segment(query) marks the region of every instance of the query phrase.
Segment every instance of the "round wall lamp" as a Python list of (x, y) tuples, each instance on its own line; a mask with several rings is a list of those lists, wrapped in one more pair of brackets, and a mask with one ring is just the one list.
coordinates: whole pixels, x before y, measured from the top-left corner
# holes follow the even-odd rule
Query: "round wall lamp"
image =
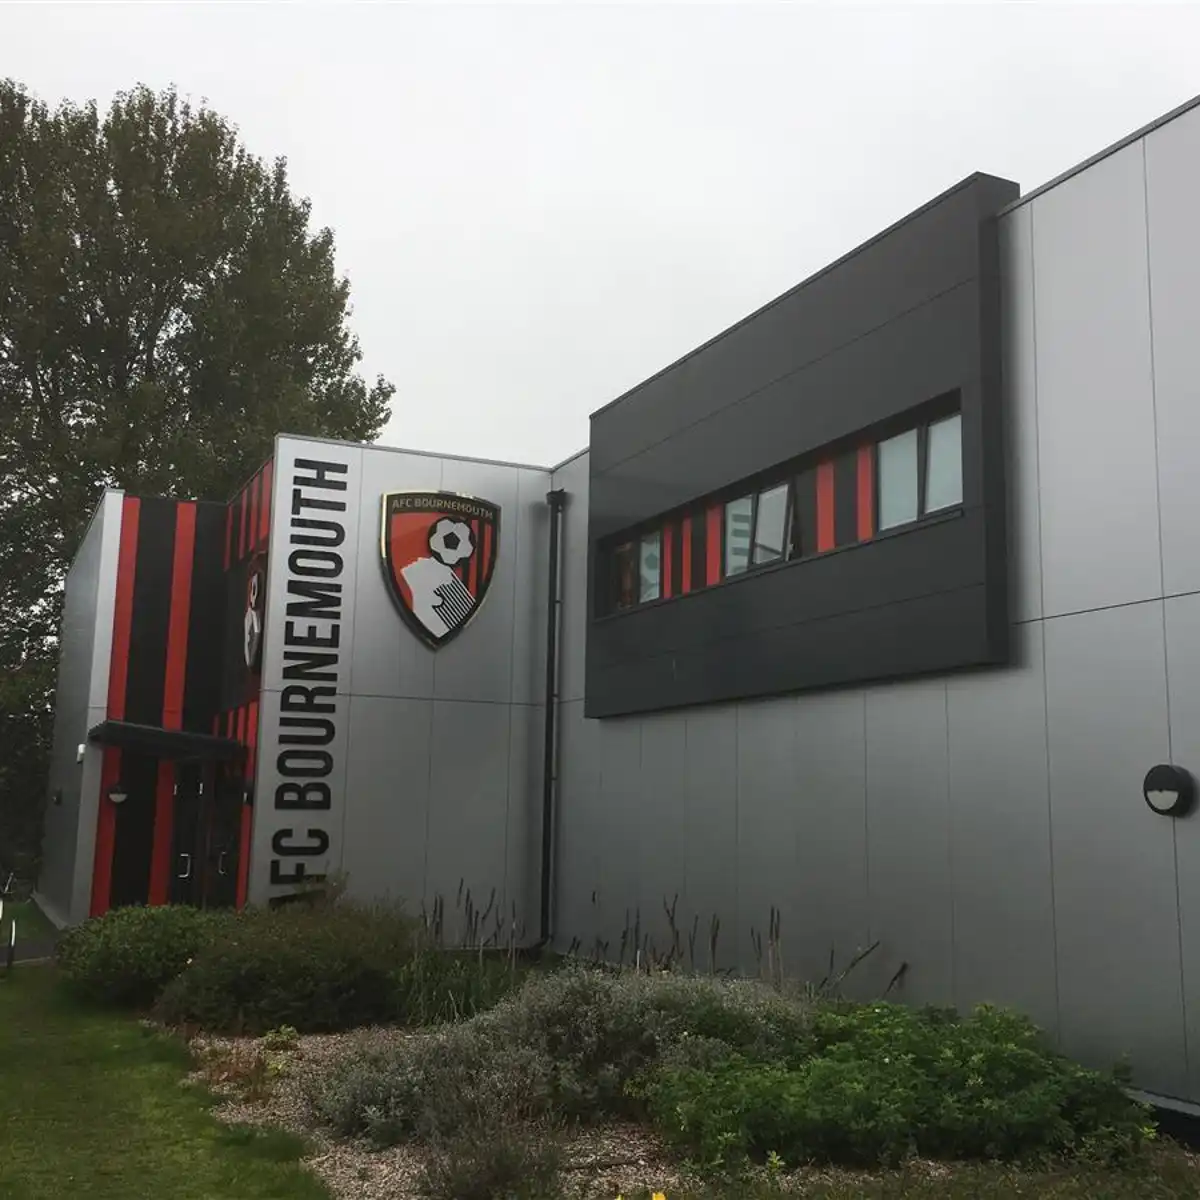
[(1167, 764), (1153, 766), (1145, 777), (1143, 787), (1144, 799), (1151, 810), (1160, 815), (1177, 817), (1185, 815), (1191, 810), (1195, 802), (1195, 780), (1186, 769)]
[(128, 790), (124, 784), (117, 782), (108, 790), (108, 798), (114, 805), (119, 805), (125, 802), (128, 797)]

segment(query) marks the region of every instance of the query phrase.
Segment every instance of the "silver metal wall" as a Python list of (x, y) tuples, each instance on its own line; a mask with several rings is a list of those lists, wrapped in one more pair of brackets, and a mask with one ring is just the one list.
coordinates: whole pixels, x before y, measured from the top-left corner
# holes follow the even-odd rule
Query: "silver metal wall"
[[(260, 902), (291, 887), (270, 882), (272, 859), (288, 874), (303, 860), (309, 873), (344, 871), (352, 892), (367, 897), (391, 896), (414, 907), (442, 895), (452, 915), (461, 882), (481, 908), (494, 888), (504, 913), (516, 906), (520, 923), (535, 928), (541, 803), (548, 471), (381, 449), (280, 437), (276, 448), (273, 516), (264, 644), (263, 710), (258, 759), (250, 898)], [(316, 477), (296, 460), (344, 464), (347, 489), (319, 494), (347, 501), (344, 512), (306, 511), (304, 515), (335, 519), (343, 524), (341, 595), (333, 757), (330, 810), (301, 812), (275, 807), (277, 789), (288, 781), (279, 772), (281, 698), (294, 481)], [(469, 629), (434, 652), (404, 626), (385, 585), (380, 558), (380, 501), (386, 491), (441, 489), (489, 500), (501, 507), (499, 553), (489, 593)], [(301, 843), (311, 827), (329, 837), (328, 851), (308, 857), (281, 856), (272, 843), (281, 830), (296, 830), (282, 845)]]
[(553, 478), (572, 497), (566, 520), (556, 941), (618, 946), (629, 908), (663, 945), (662, 896), (680, 895), (678, 922), (685, 933), (699, 917), (698, 960), (707, 962), (708, 921), (720, 914), (719, 962), (755, 969), (750, 928), (765, 929), (771, 905), (781, 908), (785, 966), (799, 977), (823, 974), (833, 944), (840, 962), (876, 938), (882, 943), (853, 986), (875, 994), (907, 963), (895, 993), (913, 1002), (1010, 1004), (1032, 1015), (1073, 1055), (1100, 1066), (1130, 1053), (1139, 1087), (1200, 1101), (1200, 815), (1177, 821), (1156, 816), (1142, 803), (1141, 777), (1156, 762), (1174, 761), (1200, 774), (1200, 529), (1192, 481), (1200, 452), (1200, 342), (1195, 329), (1195, 280), (1200, 277), (1200, 110), (1194, 109), (1010, 211), (1002, 221), (1015, 657), (1006, 670), (603, 722), (583, 720), (587, 457), (571, 460)]
[(43, 846), (43, 861), (37, 894), (42, 907), (56, 922), (74, 924), (87, 918), (89, 911), (103, 750), (87, 744), (82, 762), (78, 761), (78, 747), (86, 743), (88, 730), (106, 718), (123, 494), (109, 491), (102, 499), (67, 575), (56, 696), (56, 711)]

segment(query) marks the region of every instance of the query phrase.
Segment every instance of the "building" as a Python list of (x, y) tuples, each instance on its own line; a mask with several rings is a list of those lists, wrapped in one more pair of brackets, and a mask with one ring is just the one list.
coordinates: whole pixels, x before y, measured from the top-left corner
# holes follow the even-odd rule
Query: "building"
[(69, 576), (41, 901), (64, 923), (128, 902), (271, 903), (336, 870), (355, 892), (425, 902), (469, 892), (524, 938), (616, 953), (633, 928), (665, 941), (664, 902), (706, 963), (712, 916), (720, 918), (716, 964), (752, 970), (775, 911), (788, 973), (813, 977), (878, 941), (849, 984), (921, 1003), (1003, 1002), (1031, 1014), (1074, 1057), (1101, 1066), (1128, 1052), (1139, 1088), (1174, 1101), (1200, 1101), (1200, 819), (1187, 816), (1200, 755), (1200, 535), (1193, 471), (1200, 454), (1200, 352), (1194, 291), (1200, 275), (1200, 101), (1192, 102), (1037, 191), (976, 174), (594, 415), (588, 450), (551, 470), (280, 436), (271, 462), (227, 505), (105, 495)]

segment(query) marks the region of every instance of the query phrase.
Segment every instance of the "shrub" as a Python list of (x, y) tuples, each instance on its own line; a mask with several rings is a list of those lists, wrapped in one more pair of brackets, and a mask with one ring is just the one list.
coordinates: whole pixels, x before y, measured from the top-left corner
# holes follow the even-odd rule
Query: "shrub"
[(64, 932), (58, 942), (56, 951), (62, 978), (76, 993), (96, 1002), (134, 1007), (149, 1007), (166, 985), (184, 970), (188, 961), (214, 942), (228, 935), (237, 918), (230, 912), (207, 912), (184, 906), (121, 907)]
[(445, 1141), (457, 1131), (501, 1129), (519, 1120), (535, 1121), (552, 1110), (552, 1065), (534, 1050), (495, 1039), (493, 1029), (480, 1019), (408, 1040), (388, 1050), (349, 1056), (332, 1071), (310, 1070), (300, 1076), (302, 1092), (316, 1118), (344, 1136), (365, 1135), (377, 1145), (392, 1145), (411, 1137), (434, 1143)]
[(555, 1200), (563, 1194), (557, 1181), (562, 1159), (560, 1144), (552, 1131), (541, 1126), (510, 1126), (494, 1129), (484, 1138), (473, 1132), (460, 1134), (449, 1143), (435, 1148), (428, 1157), (420, 1182), (420, 1192), (434, 1200)]
[(1135, 1153), (1152, 1132), (1145, 1108), (1127, 1099), (1117, 1078), (1086, 1070), (1045, 1047), (1035, 1026), (1022, 1018), (987, 1007), (962, 1020), (947, 1012), (880, 1005), (838, 1007), (813, 1016), (811, 1057), (800, 1063), (755, 1061), (734, 1051), (713, 1055), (704, 1066), (666, 1062), (635, 1086), (664, 1135), (686, 1145), (711, 1166), (741, 1155), (775, 1152), (791, 1163), (814, 1159), (850, 1164), (893, 1163), (912, 1153), (928, 1157), (1017, 1159), (1069, 1155), (1115, 1161)]
[(437, 1129), (506, 1119), (518, 1108), (538, 1117), (549, 1113), (568, 1118), (589, 1119), (628, 1112), (632, 1106), (626, 1085), (663, 1055), (693, 1055), (709, 1044), (728, 1054), (731, 1043), (715, 1041), (714, 1034), (723, 1034), (737, 1046), (770, 1055), (786, 1055), (807, 1027), (805, 1009), (757, 984), (688, 977), (615, 974), (572, 966), (551, 974), (531, 976), (520, 990), (471, 1020), (381, 1052), (347, 1057), (309, 1089), (310, 1103), (317, 1118), (345, 1135), (365, 1133), (387, 1144), (409, 1136), (432, 1137)]
[(163, 992), (156, 1011), (169, 1024), (193, 1023), (210, 1030), (237, 1033), (259, 1033), (287, 1025), (300, 1032), (328, 1032), (389, 1020), (393, 1010), (395, 966), (413, 952), (414, 925), (394, 910), (340, 902), (247, 912), (228, 929), (226, 936), (205, 946)]

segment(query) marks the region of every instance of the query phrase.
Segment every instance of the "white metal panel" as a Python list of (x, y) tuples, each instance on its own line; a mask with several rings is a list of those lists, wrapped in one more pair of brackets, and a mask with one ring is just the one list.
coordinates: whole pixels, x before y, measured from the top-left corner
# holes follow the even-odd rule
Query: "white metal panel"
[[(733, 856), (737, 841), (737, 742), (736, 707), (720, 706), (687, 714), (686, 775), (687, 814), (685, 835), (688, 907), (699, 920), (696, 954), (696, 967), (721, 969), (736, 966), (739, 915), (736, 861)], [(714, 917), (719, 923), (715, 933), (715, 960), (711, 952)]]
[(1200, 460), (1200, 340), (1197, 336), (1197, 281), (1200, 277), (1200, 229), (1196, 223), (1200, 205), (1200, 110), (1194, 109), (1148, 135), (1145, 140), (1147, 211), (1149, 235), (1150, 278), (1164, 587), (1167, 594), (1200, 590), (1200, 523), (1197, 519), (1196, 463)]
[(543, 793), (544, 706), (514, 704), (510, 708), (509, 791), (507, 814), (505, 880), (505, 919), (512, 921), (514, 908), (520, 945), (530, 944), (539, 937)]
[(617, 962), (623, 938), (626, 942), (626, 963), (633, 956), (633, 929), (639, 922), (639, 878), (640, 856), (638, 841), (641, 813), (641, 722), (639, 718), (605, 720), (599, 724), (599, 757), (600, 789), (598, 799), (600, 818), (593, 835), (596, 841), (595, 851), (599, 868), (595, 884), (597, 917), (600, 936), (609, 943), (609, 955)]
[(1161, 594), (1144, 179), (1142, 146), (1136, 142), (1032, 201), (1036, 319), (1037, 397), (1044, 612), (1050, 616), (1148, 599)]
[(446, 905), (446, 932), (455, 937), (463, 932), (468, 893), (477, 913), (485, 910), (494, 891), (496, 904), (502, 903), (505, 871), (509, 781), (510, 717), (508, 705), (440, 700), (434, 702), (431, 747), (426, 895), (427, 906), (440, 897)]
[(385, 898), (403, 903), (407, 911), (416, 915), (424, 896), (431, 752), (432, 701), (369, 696), (356, 696), (351, 698), (349, 753), (343, 838), (343, 864), (351, 893), (364, 899)]
[[(1165, 624), (1170, 732), (1169, 759), (1200, 779), (1200, 595), (1192, 594), (1165, 601)], [(1152, 820), (1171, 825), (1176, 854), (1188, 1073), (1184, 1098), (1200, 1103), (1200, 809), (1181, 819), (1157, 817)]]
[(559, 769), (555, 869), (554, 943), (559, 950), (566, 950), (574, 941), (588, 950), (598, 933), (595, 910), (590, 898), (598, 886), (599, 862), (596, 847), (599, 826), (603, 818), (600, 806), (599, 721), (584, 719), (582, 699), (559, 705)]
[[(861, 691), (849, 690), (798, 698), (795, 703), (794, 786), (788, 799), (795, 807), (794, 919), (783, 927), (787, 970), (807, 982), (821, 979), (829, 969), (831, 955), (835, 971), (844, 970), (858, 952), (868, 947), (867, 824), (865, 698)], [(857, 971), (846, 979), (852, 991), (869, 972)]]
[(868, 875), (871, 938), (881, 943), (870, 977), (879, 971), (894, 972), (907, 962), (907, 972), (897, 986), (896, 996), (919, 1003), (952, 1003), (953, 892), (950, 868), (946, 684), (938, 681), (869, 689), (866, 694), (866, 751)]
[(1161, 601), (1056, 619), (1045, 627), (1046, 674), (1061, 1047), (1087, 1065), (1105, 1066), (1125, 1051), (1131, 1054), (1136, 1086), (1178, 1096), (1186, 1081), (1174, 843), (1171, 822), (1152, 813), (1142, 799), (1142, 778), (1151, 765), (1166, 761), (1169, 753), (1163, 617)]
[(1014, 661), (1012, 669), (962, 676), (948, 682), (950, 779), (955, 953), (955, 1004), (964, 1010), (981, 1002), (1001, 1003), (1031, 1016), (1053, 1037), (1057, 1032), (1055, 952), (1042, 622), (1034, 622), (1014, 629)]
[(567, 496), (564, 516), (561, 549), (563, 557), (562, 576), (563, 619), (562, 623), (560, 693), (563, 700), (582, 699), (585, 687), (586, 625), (589, 613), (588, 592), (588, 515), (589, 460), (586, 454), (574, 459), (552, 477), (552, 487), (566, 490)]
[(535, 704), (544, 702), (546, 686), (545, 665), (546, 654), (549, 540), (550, 533), (549, 510), (545, 497), (550, 487), (550, 473), (523, 469), (519, 474), (517, 502), (508, 522), (508, 533), (516, 537), (510, 548), (515, 566), (515, 590), (511, 698), (514, 703)]

